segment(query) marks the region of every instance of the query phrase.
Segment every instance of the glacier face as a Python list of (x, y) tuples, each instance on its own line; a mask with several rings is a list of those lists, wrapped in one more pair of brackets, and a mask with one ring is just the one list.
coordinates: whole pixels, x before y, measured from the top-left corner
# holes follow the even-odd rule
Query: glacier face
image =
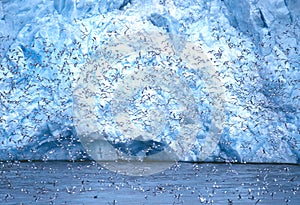
[[(26, 1), (0, 1), (0, 59), (1, 63), (0, 82), (0, 160), (14, 159), (27, 160), (85, 159), (89, 158), (79, 140), (74, 127), (73, 99), (72, 95), (78, 78), (85, 69), (86, 63), (96, 52), (107, 37), (107, 33), (118, 30), (116, 19), (126, 24), (127, 19), (133, 19), (151, 25), (170, 36), (179, 51), (182, 46), (180, 40), (192, 42), (201, 41), (203, 49), (213, 64), (224, 89), (222, 101), (225, 115), (219, 142), (205, 161), (222, 161), (300, 163), (300, 93), (299, 36), (300, 2), (293, 0), (250, 0), (246, 1), (216, 0), (199, 1), (173, 0), (149, 0), (145, 1), (127, 0), (110, 0), (102, 1), (82, 0)], [(198, 135), (197, 146), (192, 147), (188, 153), (182, 160), (196, 161), (203, 160), (199, 154), (208, 131)], [(146, 143), (136, 143), (134, 149)], [(120, 20), (119, 16), (125, 16), (124, 20)]]

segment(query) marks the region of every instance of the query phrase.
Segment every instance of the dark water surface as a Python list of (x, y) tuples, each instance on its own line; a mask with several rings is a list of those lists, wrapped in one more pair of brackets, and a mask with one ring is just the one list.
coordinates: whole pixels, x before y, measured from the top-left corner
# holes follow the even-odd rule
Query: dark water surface
[(195, 204), (295, 204), (300, 204), (300, 166), (292, 165), (252, 164), (201, 164), (179, 163), (164, 172), (149, 176), (139, 177), (120, 175), (103, 168), (95, 162), (59, 162), (0, 162), (0, 204), (186, 204), (190, 205)]

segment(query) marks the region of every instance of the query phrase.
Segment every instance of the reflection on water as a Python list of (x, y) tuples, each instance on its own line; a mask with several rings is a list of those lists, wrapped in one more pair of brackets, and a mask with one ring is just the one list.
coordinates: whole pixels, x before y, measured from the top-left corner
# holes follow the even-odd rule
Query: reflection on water
[(34, 203), (41, 204), (158, 204), (273, 204), (300, 204), (300, 197), (299, 193), (300, 185), (300, 166), (292, 165), (254, 164), (202, 164), (180, 163), (175, 164), (169, 169), (161, 173), (149, 176), (138, 177), (122, 175), (117, 174), (103, 168), (94, 162), (17, 162), (13, 163), (9, 162), (0, 162), (0, 204), (30, 204)]

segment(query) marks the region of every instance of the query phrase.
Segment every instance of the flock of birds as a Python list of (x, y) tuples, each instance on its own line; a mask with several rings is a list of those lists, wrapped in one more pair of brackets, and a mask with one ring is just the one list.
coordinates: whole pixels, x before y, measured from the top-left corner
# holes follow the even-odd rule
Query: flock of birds
[[(223, 83), (227, 93), (224, 102), (227, 114), (225, 122), (228, 132), (224, 134), (224, 151), (230, 147), (237, 150), (244, 160), (255, 160), (255, 153), (260, 153), (263, 160), (269, 161), (271, 156), (282, 151), (276, 144), (287, 143), (294, 155), (299, 154), (299, 124), (300, 82), (299, 65), (295, 57), (299, 56), (299, 47), (286, 47), (284, 39), (296, 38), (296, 33), (299, 26), (295, 22), (282, 27), (287, 29), (279, 33), (267, 33), (261, 36), (258, 44), (251, 32), (239, 32), (218, 21), (210, 22), (210, 38), (200, 40), (214, 42), (213, 46), (204, 48), (217, 70), (217, 76)], [(61, 27), (56, 37), (58, 41), (53, 43), (50, 37), (45, 37), (39, 31), (32, 35), (32, 42), (22, 42), (22, 37), (13, 37), (6, 35), (0, 36), (1, 43), (12, 39), (14, 43), (8, 48), (1, 48), (0, 101), (0, 138), (2, 147), (21, 147), (29, 143), (35, 142), (39, 143), (41, 136), (36, 136), (44, 127), (53, 124), (59, 125), (48, 134), (49, 140), (55, 140), (65, 137), (60, 130), (69, 129), (72, 125), (72, 90), (79, 74), (84, 68), (84, 63), (89, 59), (89, 54), (97, 51), (102, 41), (97, 36), (97, 32), (92, 31), (87, 19), (74, 19), (74, 24), (81, 33), (71, 36), (66, 26)], [(61, 36), (69, 36), (70, 39), (58, 40)], [(269, 48), (270, 52), (264, 55), (264, 48)], [(185, 28), (189, 30), (193, 25), (185, 24)], [(299, 155), (292, 157), (298, 161)], [(287, 159), (276, 158), (281, 162)], [(233, 159), (238, 156), (226, 156)], [(108, 18), (102, 15), (102, 19)]]
[[(208, 160), (227, 162), (283, 162), (300, 163), (300, 104), (299, 25), (295, 22), (281, 26), (283, 30), (268, 28), (270, 32), (260, 35), (254, 35), (252, 31), (240, 31), (229, 24), (224, 15), (204, 6), (203, 12), (192, 11), (184, 18), (192, 20), (183, 24), (188, 37), (200, 39), (203, 43), (203, 48), (216, 70), (215, 77), (221, 80), (226, 91), (225, 96), (222, 100), (225, 111), (224, 128), (217, 153)], [(72, 95), (78, 79), (91, 55), (98, 51), (104, 41), (99, 36), (104, 28), (115, 24), (111, 20), (115, 14), (106, 13), (98, 16), (71, 20), (71, 25), (62, 18), (54, 22), (37, 23), (38, 28), (34, 31), (21, 30), (18, 36), (0, 34), (0, 161), (9, 160), (53, 160), (57, 159), (80, 160), (88, 158), (76, 135), (73, 119)], [(6, 163), (0, 162), (0, 202), (8, 203), (25, 200), (35, 203), (55, 203), (76, 200), (81, 196), (90, 203), (98, 200), (109, 199), (108, 204), (118, 204), (128, 193), (146, 203), (156, 201), (161, 202), (165, 200), (174, 204), (183, 204), (190, 200), (202, 204), (210, 204), (225, 199), (225, 203), (247, 202), (257, 204), (263, 203), (267, 200), (289, 204), (294, 202), (300, 189), (297, 168), (283, 165), (276, 169), (271, 165), (265, 165), (260, 169), (249, 166), (242, 173), (239, 167), (236, 171), (230, 163), (225, 165), (225, 169), (219, 169), (217, 164), (176, 164), (168, 170), (147, 180), (114, 174), (103, 169), (93, 162), (67, 163), (36, 162), (22, 163), (10, 161)], [(150, 140), (146, 141), (131, 140), (128, 144), (118, 141), (108, 141), (112, 146), (126, 154), (139, 155), (140, 147), (149, 147), (144, 150), (147, 156), (164, 150), (166, 144)], [(200, 35), (198, 22), (208, 23), (207, 35)], [(124, 0), (119, 12), (126, 12), (126, 8), (136, 1)], [(60, 24), (60, 28), (53, 33), (45, 35), (53, 25)], [(228, 190), (228, 183), (236, 184), (236, 189)], [(160, 0), (162, 6), (168, 7), (168, 0)], [(249, 175), (249, 169), (255, 169), (256, 177)], [(6, 42), (12, 42), (8, 48)], [(187, 172), (182, 176), (182, 170)], [(116, 27), (114, 32), (119, 32)]]

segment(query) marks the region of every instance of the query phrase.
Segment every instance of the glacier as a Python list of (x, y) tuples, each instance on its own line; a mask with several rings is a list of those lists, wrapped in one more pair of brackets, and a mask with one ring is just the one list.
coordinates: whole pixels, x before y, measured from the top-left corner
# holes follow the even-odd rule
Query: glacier
[[(0, 2), (0, 129), (0, 160), (83, 160), (91, 158), (80, 141), (74, 122), (74, 101), (73, 94), (77, 80), (86, 68), (86, 64), (102, 45), (110, 32), (118, 31), (118, 25), (130, 21), (131, 29), (138, 29), (143, 23), (150, 26), (155, 30), (168, 35), (179, 52), (187, 42), (196, 42), (201, 41), (203, 50), (209, 58), (222, 85), (222, 98), (224, 117), (220, 137), (208, 156), (202, 159), (200, 149), (210, 149), (202, 145), (210, 130), (210, 113), (201, 117), (204, 129), (197, 137), (197, 141), (180, 160), (187, 161), (281, 163), (300, 163), (300, 41), (300, 1), (294, 0), (156, 0), (54, 0), (50, 1), (40, 0), (14, 0)], [(121, 141), (112, 144), (128, 147), (137, 154), (148, 145), (153, 148), (152, 152), (161, 151), (161, 146), (156, 151), (153, 147), (173, 143), (171, 138), (164, 142), (146, 142), (134, 140), (127, 146)], [(198, 104), (199, 110), (210, 110), (212, 105), (204, 99), (203, 104)]]

